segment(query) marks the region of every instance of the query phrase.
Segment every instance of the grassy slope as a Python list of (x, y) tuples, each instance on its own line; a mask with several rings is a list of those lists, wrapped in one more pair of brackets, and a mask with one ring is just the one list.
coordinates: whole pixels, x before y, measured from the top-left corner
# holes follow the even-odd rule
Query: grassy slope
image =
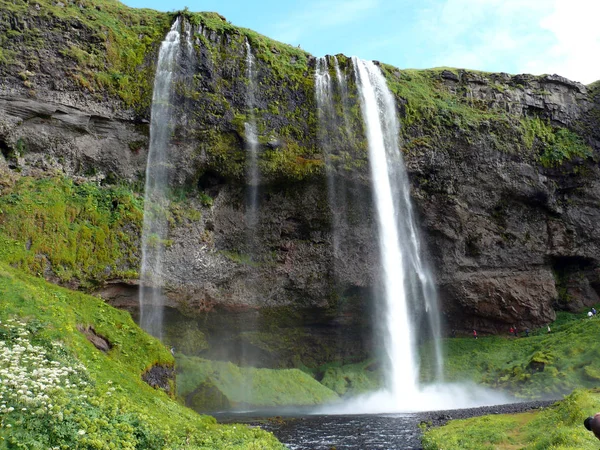
[[(260, 430), (245, 427), (216, 425), (213, 418), (199, 415), (175, 402), (164, 393), (151, 388), (141, 380), (141, 374), (154, 364), (173, 365), (173, 358), (161, 343), (143, 332), (133, 322), (127, 313), (111, 308), (98, 299), (51, 285), (42, 280), (24, 274), (0, 263), (0, 340), (4, 342), (0, 349), (9, 348), (8, 359), (0, 359), (0, 370), (15, 359), (10, 357), (10, 348), (14, 353), (16, 345), (42, 347), (46, 352), (46, 365), (74, 368), (75, 373), (71, 375), (71, 383), (87, 382), (87, 387), (75, 390), (63, 387), (46, 391), (55, 408), (46, 412), (42, 407), (21, 410), (28, 405), (23, 397), (11, 402), (10, 395), (19, 396), (15, 388), (3, 392), (2, 408), (14, 407), (13, 411), (0, 415), (0, 448), (47, 448), (57, 446), (64, 448), (256, 448), (282, 448), (271, 435)], [(92, 325), (98, 334), (107, 338), (114, 346), (105, 354), (96, 349), (76, 328), (77, 324)], [(31, 379), (34, 375), (33, 367), (23, 367), (23, 377)], [(25, 323), (20, 329), (9, 321), (16, 319)], [(41, 367), (43, 363), (37, 362), (35, 368)], [(87, 397), (80, 397), (82, 390)]]
[(583, 427), (584, 419), (600, 410), (600, 392), (578, 390), (562, 401), (539, 412), (531, 412), (519, 414), (486, 416), (454, 421), (442, 427), (430, 430), (425, 435), (423, 441), (423, 450), (513, 450), (517, 449), (536, 450), (593, 450), (598, 448), (598, 440)]
[(550, 396), (556, 397), (580, 387), (596, 387), (600, 379), (600, 350), (597, 344), (597, 337), (600, 332), (600, 318), (596, 317), (589, 319), (582, 314), (559, 313), (557, 321), (552, 326), (552, 334), (547, 334), (545, 329), (536, 330), (528, 337), (513, 338), (496, 336), (481, 337), (477, 340), (470, 338), (455, 338), (445, 340), (445, 348), (447, 353), (445, 370), (447, 379), (452, 381), (466, 379), (492, 387), (506, 390), (522, 398), (538, 398)]
[(90, 183), (75, 184), (72, 180), (61, 177), (36, 178), (22, 177), (11, 179), (7, 176), (4, 188), (0, 190), (0, 259), (31, 273), (56, 278), (63, 282), (79, 281), (85, 287), (90, 287), (108, 278), (138, 278), (136, 269), (139, 264), (137, 253), (137, 237), (141, 232), (143, 209), (141, 199), (126, 188), (118, 186), (103, 188)]

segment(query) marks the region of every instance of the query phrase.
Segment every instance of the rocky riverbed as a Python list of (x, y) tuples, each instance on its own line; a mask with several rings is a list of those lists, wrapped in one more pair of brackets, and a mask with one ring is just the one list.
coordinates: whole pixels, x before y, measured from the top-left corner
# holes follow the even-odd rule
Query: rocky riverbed
[(430, 422), (432, 426), (442, 426), (451, 420), (455, 420), (492, 414), (513, 414), (547, 407), (555, 403), (558, 400), (546, 400), (542, 401), (533, 401), (489, 406), (485, 406), (473, 408), (450, 410), (445, 410), (420, 413), (418, 415), (423, 422)]
[(217, 415), (217, 420), (221, 423), (246, 423), (273, 432), (278, 439), (292, 450), (351, 450), (374, 449), (399, 450), (421, 450), (422, 425), (433, 426), (442, 426), (451, 420), (462, 419), (491, 414), (511, 414), (544, 408), (553, 404), (557, 400), (535, 401), (463, 409), (435, 411), (411, 414), (335, 415), (293, 415), (288, 411), (272, 417), (253, 413)]

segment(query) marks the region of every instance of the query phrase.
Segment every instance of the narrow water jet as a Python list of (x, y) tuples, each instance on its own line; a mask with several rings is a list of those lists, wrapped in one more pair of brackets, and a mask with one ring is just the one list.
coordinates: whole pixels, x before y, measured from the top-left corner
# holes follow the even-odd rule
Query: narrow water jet
[(340, 94), (343, 114), (344, 126), (347, 138), (351, 139), (353, 135), (350, 124), (349, 113), (350, 108), (349, 105), (349, 100), (346, 76), (341, 71), (337, 57), (333, 56), (334, 69), (336, 74), (336, 78)]
[[(246, 211), (245, 215), (246, 225), (246, 243), (251, 260), (258, 259), (258, 246), (257, 231), (259, 219), (258, 193), (260, 182), (260, 176), (258, 164), (258, 154), (259, 146), (256, 121), (254, 110), (256, 106), (256, 91), (257, 87), (256, 72), (256, 62), (250, 44), (246, 38), (245, 44), (246, 52), (246, 69), (247, 87), (246, 98), (247, 120), (244, 124), (246, 153)], [(253, 372), (249, 371), (242, 381), (241, 387), (246, 404), (253, 404)], [(249, 342), (241, 339), (239, 350), (241, 354), (240, 365), (252, 366), (257, 362), (253, 360)], [(240, 333), (244, 330), (256, 331), (257, 324), (254, 316), (248, 315), (239, 324)], [(255, 295), (257, 283), (256, 270), (253, 268), (246, 286), (248, 296)]]
[(246, 76), (248, 80), (248, 85), (246, 101), (246, 105), (248, 113), (248, 119), (244, 125), (246, 142), (247, 156), (246, 176), (247, 182), (246, 217), (247, 227), (249, 239), (248, 245), (253, 249), (254, 233), (258, 220), (258, 191), (260, 180), (258, 165), (258, 140), (256, 122), (254, 111), (256, 104), (256, 79), (255, 60), (249, 42), (246, 40)]
[(343, 226), (343, 221), (341, 209), (343, 205), (339, 203), (339, 189), (332, 160), (332, 154), (335, 150), (334, 143), (339, 141), (339, 129), (334, 100), (332, 80), (329, 70), (327, 57), (320, 57), (316, 59), (315, 72), (315, 98), (317, 106), (318, 128), (317, 136), (325, 157), (328, 202), (332, 216), (332, 239), (334, 266), (334, 271), (338, 273), (337, 264), (340, 253), (341, 238), (340, 231)]
[(158, 339), (162, 337), (162, 329), (164, 302), (164, 295), (162, 291), (164, 244), (168, 234), (167, 211), (169, 205), (168, 194), (170, 175), (170, 165), (168, 159), (168, 148), (172, 127), (172, 101), (173, 89), (172, 85), (180, 44), (180, 18), (177, 18), (160, 47), (155, 76), (151, 112), (149, 153), (147, 162), (144, 201), (144, 216), (141, 247), (142, 253), (139, 302), (140, 310), (140, 326)]
[[(384, 342), (388, 365), (386, 383), (394, 406), (404, 405), (417, 398), (419, 390), (419, 364), (415, 324), (419, 326), (420, 317), (424, 314), (434, 336), (440, 334), (436, 294), (432, 278), (421, 258), (421, 246), (410, 199), (410, 190), (398, 142), (399, 136), (399, 127), (394, 99), (379, 68), (373, 63), (353, 57), (353, 62), (369, 150), (369, 158), (378, 228), (378, 241), (382, 271), (381, 279), (385, 310)], [(436, 371), (441, 374), (442, 359), (439, 344), (435, 343)]]
[(188, 21), (184, 21), (184, 31), (186, 43), (186, 49), (189, 59), (192, 60), (193, 58), (193, 53), (194, 51), (192, 35), (193, 35), (193, 27)]

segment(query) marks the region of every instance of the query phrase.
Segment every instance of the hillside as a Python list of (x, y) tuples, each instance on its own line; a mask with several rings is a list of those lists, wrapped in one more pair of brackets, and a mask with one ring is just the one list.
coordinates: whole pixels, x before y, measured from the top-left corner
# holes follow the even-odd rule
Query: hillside
[[(228, 448), (250, 449), (283, 448), (272, 435), (255, 428), (217, 425), (213, 418), (197, 414), (174, 401), (173, 358), (162, 344), (139, 329), (127, 313), (116, 310), (96, 298), (57, 287), (38, 279), (23, 274), (0, 263), (0, 399), (0, 448), (46, 449), (51, 448), (121, 449), (176, 448), (205, 449)], [(99, 346), (108, 345), (102, 352), (86, 338), (85, 330)], [(149, 387), (144, 378), (164, 389)]]

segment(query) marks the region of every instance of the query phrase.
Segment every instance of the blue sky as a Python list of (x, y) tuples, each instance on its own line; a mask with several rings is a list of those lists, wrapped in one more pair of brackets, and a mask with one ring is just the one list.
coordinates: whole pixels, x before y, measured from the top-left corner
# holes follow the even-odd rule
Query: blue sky
[(222, 0), (207, 0), (193, 2), (189, 0), (123, 0), (125, 4), (135, 7), (146, 7), (166, 11), (182, 9), (186, 6), (193, 11), (217, 11), (233, 24), (249, 28), (283, 42), (299, 46), (316, 56), (341, 53), (358, 56), (363, 59), (380, 60), (401, 68), (424, 68), (446, 66), (513, 73), (557, 73), (573, 80), (588, 83), (600, 79), (600, 26), (596, 25), (600, 14), (600, 0), (311, 0), (262, 0), (258, 1)]

